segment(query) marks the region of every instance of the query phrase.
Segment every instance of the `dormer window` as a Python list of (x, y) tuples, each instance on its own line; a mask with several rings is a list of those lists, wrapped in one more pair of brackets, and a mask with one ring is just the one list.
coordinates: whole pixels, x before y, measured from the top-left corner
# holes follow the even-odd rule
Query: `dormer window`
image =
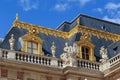
[(104, 25), (100, 28), (103, 28), (101, 29), (106, 31), (106, 27)]
[(28, 50), (27, 48), (28, 52), (29, 53), (37, 54), (38, 52), (38, 44), (33, 42), (28, 42), (28, 48), (27, 46)]
[(22, 37), (23, 42), (24, 42), (23, 46), (21, 50), (24, 52), (35, 54), (44, 55), (43, 51), (42, 50), (42, 46), (43, 40), (39, 37), (37, 29), (31, 28), (33, 29), (29, 30), (27, 34), (23, 36)]
[(94, 55), (94, 51), (95, 45), (93, 44), (92, 43), (90, 36), (87, 35), (87, 34), (83, 34), (85, 35), (81, 36), (80, 41), (77, 41), (76, 44), (78, 45), (79, 53), (78, 51), (78, 56), (79, 58), (88, 60), (92, 61), (96, 61), (96, 59)]

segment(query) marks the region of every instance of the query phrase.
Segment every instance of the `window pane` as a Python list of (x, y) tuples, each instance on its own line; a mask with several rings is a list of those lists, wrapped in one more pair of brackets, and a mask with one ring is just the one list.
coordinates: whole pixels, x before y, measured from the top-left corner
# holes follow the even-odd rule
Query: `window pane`
[(33, 48), (36, 49), (37, 49), (37, 44), (35, 43), (33, 43)]
[(90, 49), (86, 48), (86, 52), (88, 55), (89, 50)]
[(84, 47), (82, 47), (82, 51), (84, 54)]
[(37, 50), (33, 50), (33, 54), (37, 54)]
[(31, 42), (28, 42), (28, 47), (31, 48), (32, 46), (31, 47)]
[(28, 53), (32, 53), (32, 50), (28, 48)]

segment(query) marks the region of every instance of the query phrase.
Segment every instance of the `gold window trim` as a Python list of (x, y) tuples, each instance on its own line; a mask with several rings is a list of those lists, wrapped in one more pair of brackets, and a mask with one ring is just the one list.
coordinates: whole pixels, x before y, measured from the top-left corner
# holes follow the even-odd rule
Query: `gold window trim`
[(22, 35), (23, 42), (24, 40), (23, 48), (21, 49), (23, 52), (27, 52), (28, 51), (28, 47), (26, 46), (28, 46), (28, 42), (33, 42), (38, 44), (38, 54), (40, 55), (44, 55), (43, 51), (42, 50), (42, 46), (43, 40), (40, 38), (39, 38), (37, 30), (33, 28), (34, 29), (29, 30), (27, 34), (23, 36)]
[(92, 42), (89, 36), (87, 35), (83, 35), (82, 37), (81, 35), (80, 41), (76, 41), (76, 43), (78, 46), (79, 54), (78, 52), (78, 57), (82, 59), (83, 59), (82, 54), (82, 48), (83, 46), (87, 46), (89, 49), (89, 60), (92, 61), (96, 61), (96, 59), (94, 55), (94, 50), (95, 46)]

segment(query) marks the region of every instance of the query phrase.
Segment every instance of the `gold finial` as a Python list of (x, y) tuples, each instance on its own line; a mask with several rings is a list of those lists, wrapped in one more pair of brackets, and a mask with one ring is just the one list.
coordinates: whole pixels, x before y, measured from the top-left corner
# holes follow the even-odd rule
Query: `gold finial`
[(80, 23), (80, 18), (78, 18), (77, 21), (77, 25), (81, 24)]
[(18, 17), (18, 13), (16, 13), (16, 20), (18, 20), (19, 16)]

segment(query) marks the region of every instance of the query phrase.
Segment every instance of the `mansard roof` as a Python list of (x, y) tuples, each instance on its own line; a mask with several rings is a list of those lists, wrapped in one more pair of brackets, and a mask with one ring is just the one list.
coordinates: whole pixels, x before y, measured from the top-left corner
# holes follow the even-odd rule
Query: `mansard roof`
[[(15, 40), (16, 40), (14, 48), (15, 50), (20, 51), (22, 46), (20, 44), (19, 38), (26, 34), (30, 28), (34, 27), (34, 28), (38, 29), (39, 33), (39, 37), (43, 40), (44, 40), (42, 47), (43, 50), (46, 55), (49, 56), (51, 55), (51, 51), (50, 49), (52, 45), (52, 41), (53, 43), (54, 41), (57, 48), (56, 55), (59, 58), (61, 53), (62, 55), (65, 42), (68, 42), (70, 46), (71, 45), (76, 41), (79, 41), (82, 34), (85, 33), (89, 33), (87, 34), (91, 35), (92, 42), (95, 46), (95, 55), (97, 58), (98, 61), (100, 58), (99, 51), (101, 46), (106, 46), (104, 47), (108, 48), (109, 54), (109, 58), (113, 57), (112, 53), (109, 51), (114, 48), (111, 48), (111, 46), (115, 46), (114, 44), (110, 46), (109, 45), (113, 43), (120, 40), (120, 25), (115, 23), (110, 22), (95, 18), (88, 16), (81, 14), (83, 15), (80, 15), (71, 22), (65, 22), (59, 26), (56, 30), (50, 29), (43, 27), (27, 23), (16, 20), (15, 21), (12, 28), (11, 29), (5, 37), (5, 38), (0, 47), (6, 49), (10, 49), (9, 43), (10, 35), (13, 34), (14, 34)], [(117, 44), (119, 42), (115, 43)], [(78, 21), (79, 19), (79, 23)]]

